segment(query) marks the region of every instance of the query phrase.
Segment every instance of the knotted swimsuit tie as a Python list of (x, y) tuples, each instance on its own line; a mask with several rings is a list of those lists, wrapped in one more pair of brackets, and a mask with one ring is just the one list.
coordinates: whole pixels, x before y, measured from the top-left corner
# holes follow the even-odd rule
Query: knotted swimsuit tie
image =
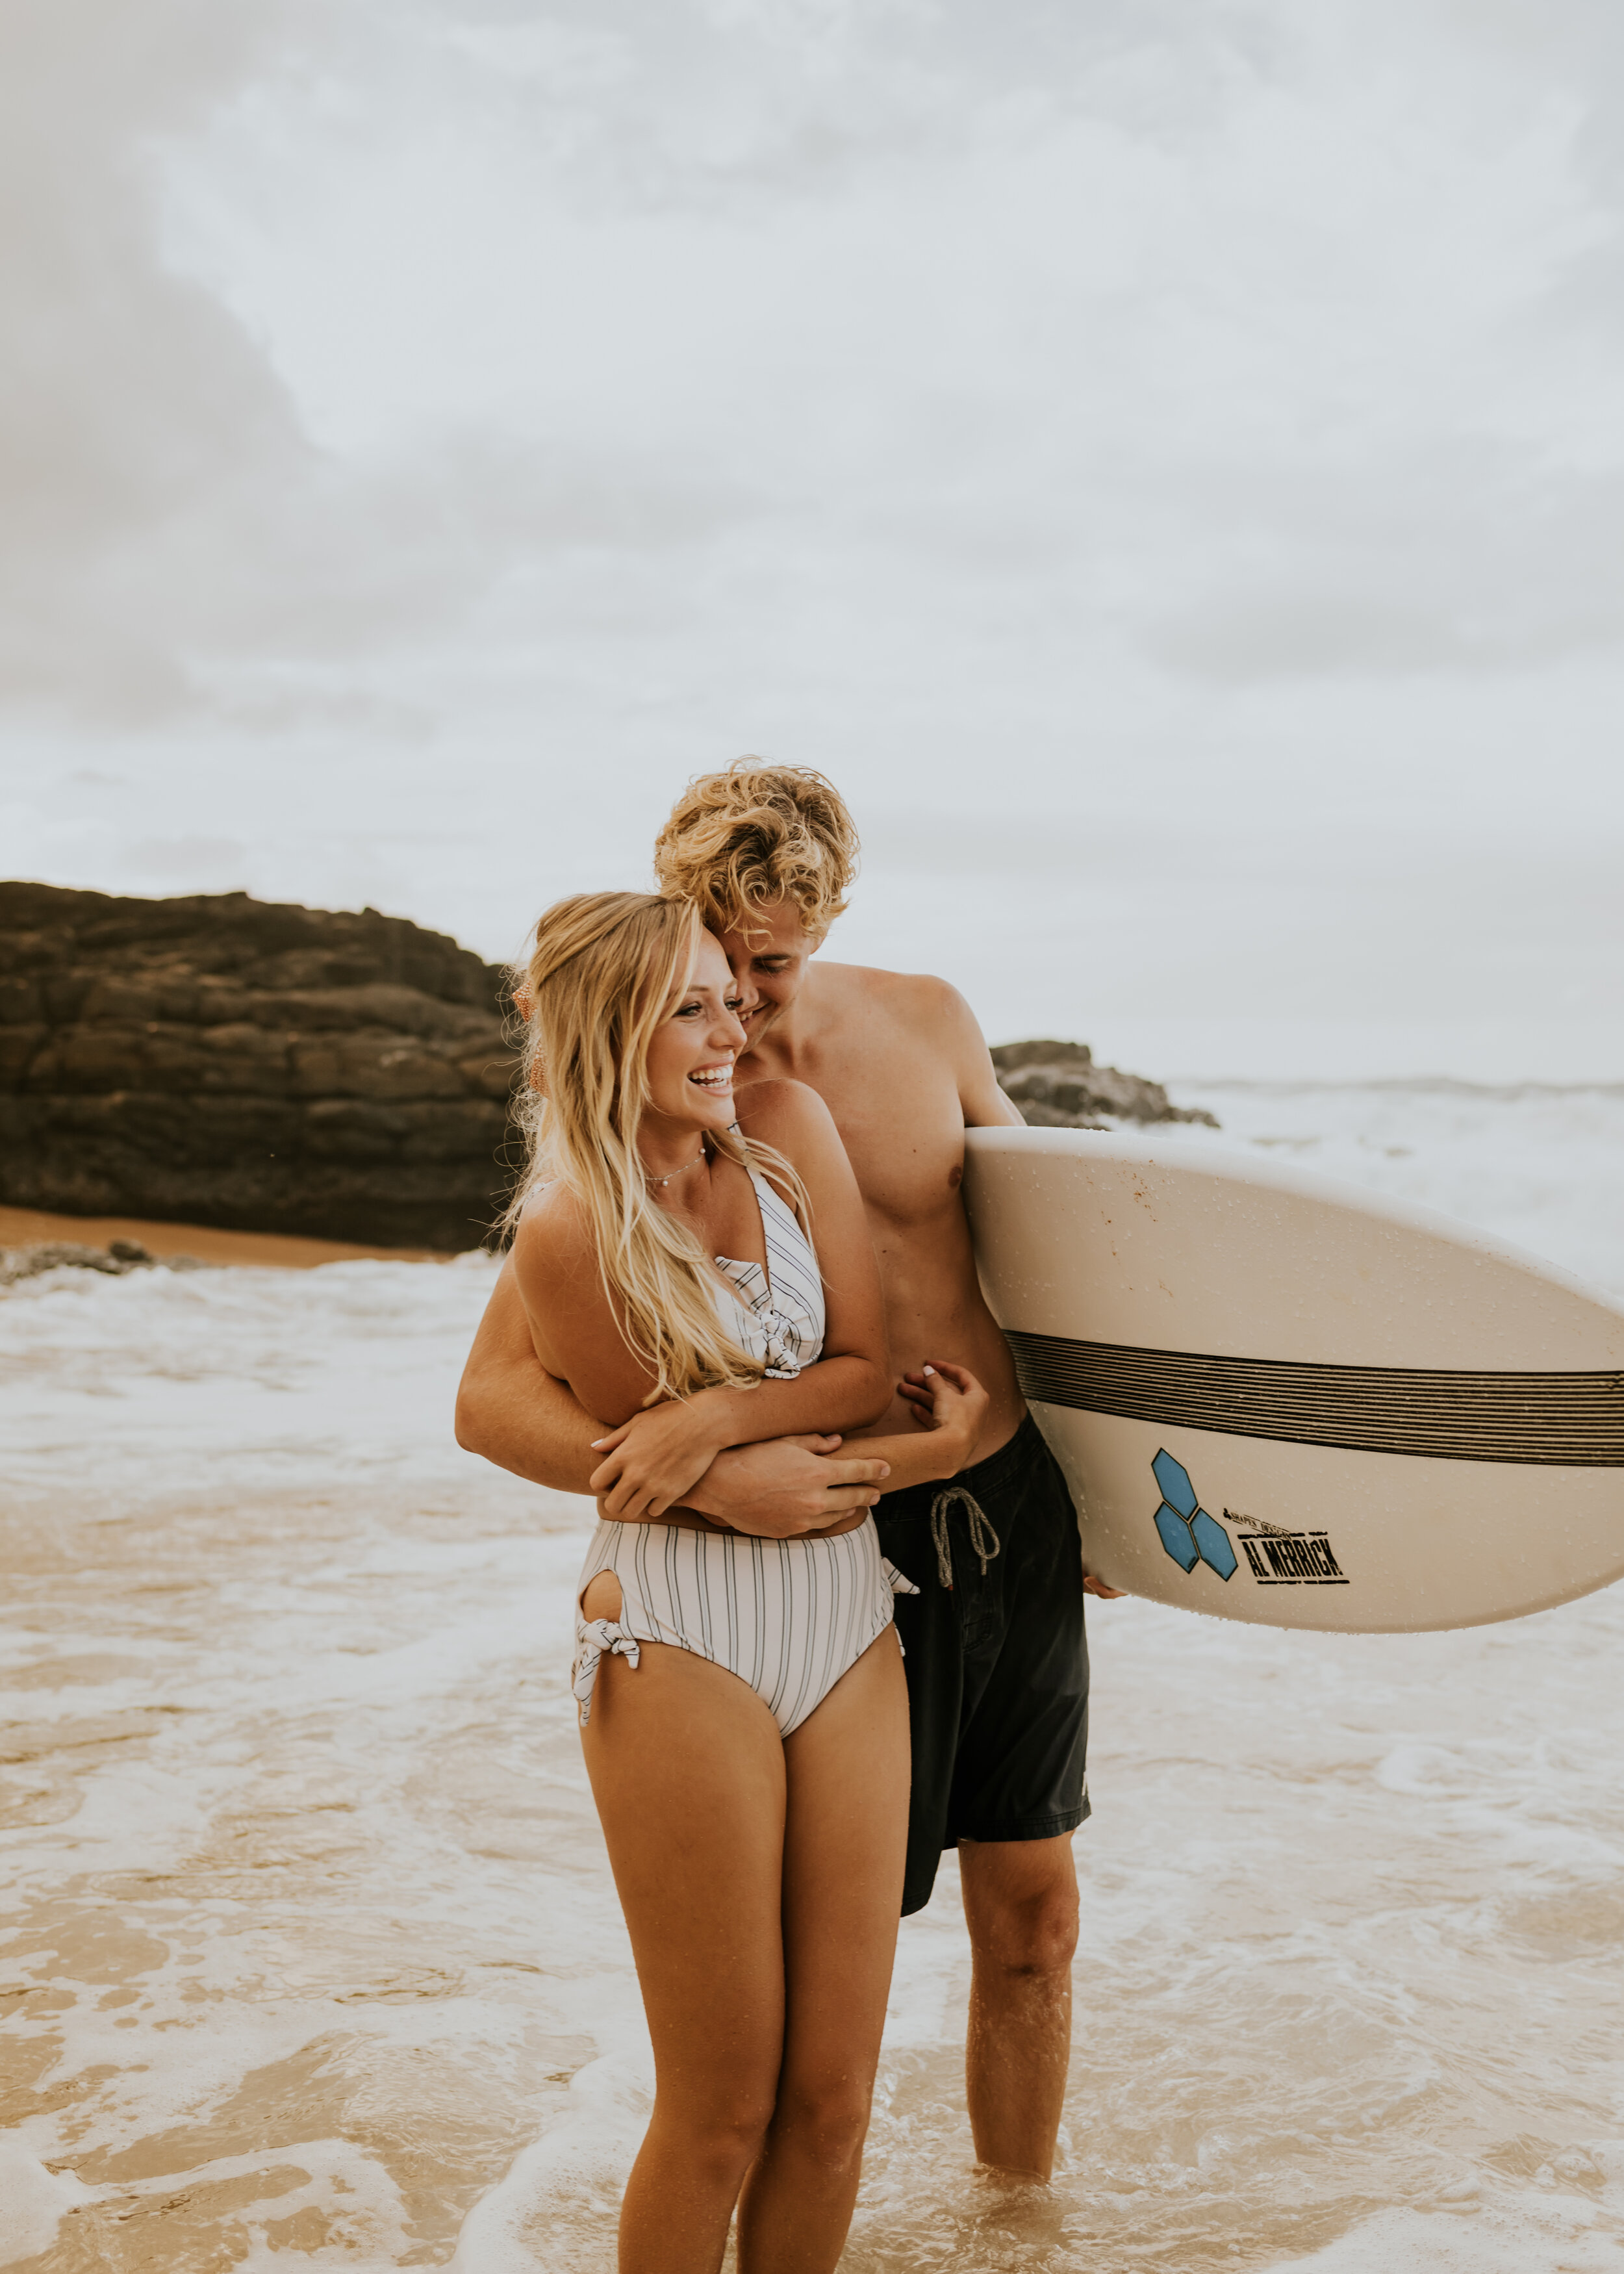
[(593, 1690), (601, 1658), (607, 1653), (624, 1656), (635, 1670), (640, 1663), (640, 1645), (637, 1638), (619, 1622), (582, 1619), (578, 1622), (576, 1637), (577, 1649), (572, 1687), (580, 1708), (580, 1721), (583, 1727), (589, 1720)]

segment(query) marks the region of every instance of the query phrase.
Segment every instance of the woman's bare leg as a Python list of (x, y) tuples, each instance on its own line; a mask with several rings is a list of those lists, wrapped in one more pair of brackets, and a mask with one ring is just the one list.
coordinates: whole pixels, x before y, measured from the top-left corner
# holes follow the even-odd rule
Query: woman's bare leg
[[(634, 1951), (654, 2050), (657, 2089), (653, 2116), (627, 2187), (620, 2220), (620, 2274), (717, 2274), (741, 2183), (759, 2150), (774, 2107), (783, 2038), (782, 1856), (785, 1803), (785, 1752), (775, 1721), (763, 1703), (738, 1676), (678, 1647), (644, 1644), (638, 1668), (607, 1655), (601, 1661), (583, 1748)], [(620, 1608), (620, 1583), (605, 1572), (586, 1590), (587, 1616), (614, 1617)]]
[(840, 2256), (855, 2200), (898, 1926), (910, 1788), (906, 1691), (896, 1634), (889, 1626), (784, 1746), (788, 1797), (782, 1873), (786, 2010), (784, 2054), (775, 2110), (763, 2153), (747, 2180), (740, 2212), (739, 2274), (827, 2274)]

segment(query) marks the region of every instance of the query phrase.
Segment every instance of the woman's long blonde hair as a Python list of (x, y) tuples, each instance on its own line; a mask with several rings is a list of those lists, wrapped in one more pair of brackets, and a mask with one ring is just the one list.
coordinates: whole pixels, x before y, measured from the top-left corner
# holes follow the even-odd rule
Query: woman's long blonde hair
[[(546, 1182), (560, 1180), (583, 1206), (590, 1226), (605, 1295), (628, 1346), (657, 1376), (645, 1404), (711, 1386), (744, 1387), (761, 1381), (764, 1366), (724, 1330), (711, 1291), (716, 1277), (698, 1239), (652, 1199), (636, 1139), (648, 1099), (647, 1059), (650, 1039), (688, 986), (703, 929), (692, 902), (624, 891), (576, 895), (555, 904), (539, 919), (529, 962), (513, 972), (515, 999), (526, 1021), (519, 1115), (527, 1140), (527, 1162), (504, 1221), (511, 1230), (530, 1196)], [(771, 1176), (809, 1224), (807, 1195), (794, 1168), (771, 1148), (752, 1144), (735, 1128), (710, 1137), (712, 1147), (746, 1169)]]

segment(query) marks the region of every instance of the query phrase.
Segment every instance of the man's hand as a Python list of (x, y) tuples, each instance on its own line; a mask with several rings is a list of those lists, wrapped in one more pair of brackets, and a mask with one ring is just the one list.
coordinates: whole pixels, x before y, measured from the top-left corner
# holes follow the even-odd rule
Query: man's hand
[(769, 1538), (793, 1538), (822, 1530), (844, 1517), (875, 1505), (890, 1470), (885, 1461), (833, 1457), (843, 1442), (838, 1435), (804, 1435), (729, 1449), (718, 1453), (702, 1479), (683, 1495), (685, 1504), (743, 1533)]
[(1084, 1592), (1101, 1600), (1120, 1600), (1129, 1592), (1115, 1588), (1090, 1574), (1086, 1574), (1083, 1581)]

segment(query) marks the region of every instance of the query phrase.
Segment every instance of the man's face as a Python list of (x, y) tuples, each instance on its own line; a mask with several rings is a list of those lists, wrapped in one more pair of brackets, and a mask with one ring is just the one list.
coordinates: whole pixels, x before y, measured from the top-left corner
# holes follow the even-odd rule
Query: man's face
[(736, 1014), (745, 1028), (747, 1051), (754, 1046), (794, 1001), (803, 985), (809, 959), (822, 944), (824, 935), (805, 930), (799, 904), (787, 897), (764, 908), (752, 911), (748, 925), (719, 935), (737, 991)]

